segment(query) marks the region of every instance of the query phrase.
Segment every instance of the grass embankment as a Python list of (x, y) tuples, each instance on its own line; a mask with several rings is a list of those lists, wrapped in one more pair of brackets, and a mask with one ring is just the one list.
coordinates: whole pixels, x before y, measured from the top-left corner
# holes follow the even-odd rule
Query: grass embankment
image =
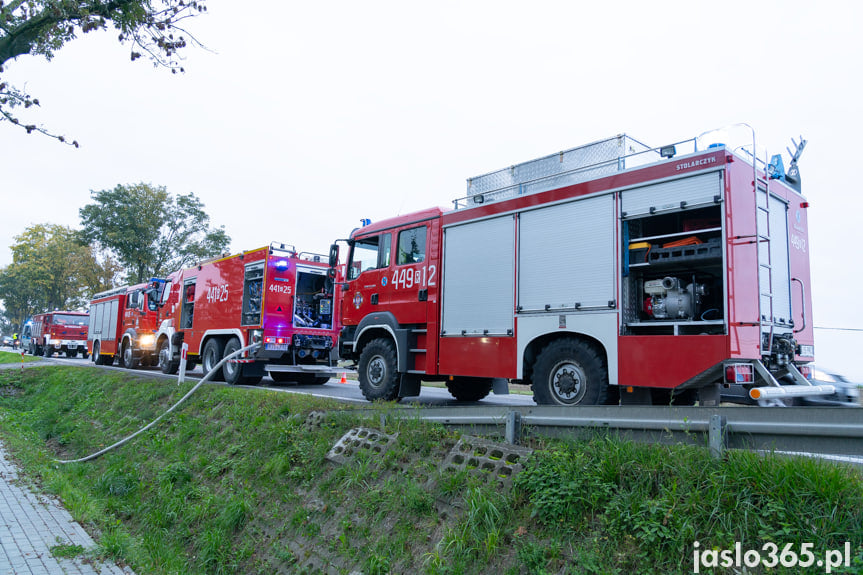
[[(12, 352), (4, 351), (0, 351), (0, 364), (20, 364), (22, 361), (22, 356), (20, 351)], [(28, 355), (24, 355), (24, 362), (33, 362), (40, 361), (42, 358), (35, 357)]]
[[(326, 453), (345, 432), (356, 426), (380, 427), (380, 418), (362, 420), (345, 405), (306, 396), (204, 385), (181, 409), (129, 444), (90, 463), (58, 465), (51, 458), (76, 458), (100, 449), (148, 423), (189, 389), (167, 381), (68, 367), (47, 367), (0, 373), (0, 436), (30, 477), (37, 478), (45, 490), (58, 494), (75, 518), (97, 533), (101, 554), (131, 565), (139, 574), (196, 573), (454, 573), (691, 573), (695, 540), (702, 549), (759, 549), (769, 541), (779, 545), (811, 543), (816, 556), (851, 542), (852, 572), (863, 572), (863, 479), (859, 470), (812, 460), (730, 453), (723, 462), (710, 460), (706, 449), (639, 444), (601, 437), (581, 442), (533, 441), (534, 452), (508, 492), (493, 478), (439, 471), (442, 460), (459, 437), (441, 426), (387, 416), (384, 432), (399, 436), (388, 452), (370, 458), (360, 454), (343, 466), (328, 462)], [(308, 415), (315, 410), (329, 411), (322, 421)]]

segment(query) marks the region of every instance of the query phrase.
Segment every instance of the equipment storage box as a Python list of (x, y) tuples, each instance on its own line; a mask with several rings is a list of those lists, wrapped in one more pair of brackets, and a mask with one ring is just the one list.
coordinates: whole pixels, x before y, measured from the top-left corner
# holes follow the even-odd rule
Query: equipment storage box
[(666, 248), (654, 247), (649, 252), (647, 262), (652, 265), (667, 263), (672, 264), (676, 264), (700, 261), (711, 259), (719, 259), (722, 255), (722, 243), (720, 238), (712, 238), (705, 243)]

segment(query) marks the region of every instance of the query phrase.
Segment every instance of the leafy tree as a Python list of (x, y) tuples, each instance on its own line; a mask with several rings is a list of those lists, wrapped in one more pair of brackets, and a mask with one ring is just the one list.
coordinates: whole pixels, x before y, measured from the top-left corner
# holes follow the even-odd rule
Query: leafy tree
[(22, 123), (17, 116), (16, 108), (38, 106), (40, 102), (25, 92), (3, 81), (2, 75), (6, 62), (24, 54), (40, 55), (50, 60), (58, 49), (81, 33), (107, 29), (110, 22), (119, 33), (118, 41), (131, 43), (131, 60), (137, 60), (144, 52), (155, 65), (167, 67), (174, 73), (183, 71), (178, 60), (178, 52), (187, 46), (188, 40), (197, 43), (183, 26), (185, 20), (206, 11), (206, 0), (7, 0), (0, 0), (0, 121), (8, 121), (22, 127), (29, 133), (37, 131), (65, 142), (65, 137), (55, 135), (36, 125)]
[(82, 241), (80, 233), (67, 227), (51, 224), (37, 224), (26, 229), (22, 234), (15, 237), (15, 243), (11, 247), (14, 262), (0, 270), (0, 299), (4, 300), (6, 317), (14, 323), (19, 324), (34, 313), (56, 309), (81, 309), (88, 303), (92, 294), (115, 286), (119, 267), (116, 261), (108, 257), (99, 262), (93, 248)]
[(84, 237), (115, 253), (118, 260), (125, 266), (128, 279), (136, 284), (145, 281), (150, 277), (160, 277), (204, 259), (221, 254), (229, 248), (230, 240), (223, 227), (211, 228), (202, 203), (193, 193), (172, 197), (164, 187), (141, 183), (129, 185), (118, 185), (112, 190), (90, 191), (94, 202), (79, 209)]

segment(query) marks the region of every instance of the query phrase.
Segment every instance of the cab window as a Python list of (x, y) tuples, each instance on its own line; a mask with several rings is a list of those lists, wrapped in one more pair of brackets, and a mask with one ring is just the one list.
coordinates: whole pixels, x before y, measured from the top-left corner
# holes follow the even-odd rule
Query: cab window
[(351, 259), (348, 270), (348, 280), (356, 279), (363, 272), (375, 269), (388, 267), (390, 262), (391, 242), (391, 234), (384, 234), (381, 236), (377, 236), (360, 239), (354, 242), (351, 254)]
[(397, 265), (403, 265), (423, 262), (425, 258), (426, 242), (426, 226), (415, 227), (399, 232), (398, 243), (398, 256)]

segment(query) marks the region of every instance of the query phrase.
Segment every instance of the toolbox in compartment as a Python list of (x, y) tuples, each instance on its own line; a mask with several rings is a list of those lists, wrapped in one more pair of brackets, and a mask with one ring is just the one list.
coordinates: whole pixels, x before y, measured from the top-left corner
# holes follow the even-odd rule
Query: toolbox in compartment
[(702, 243), (670, 247), (652, 247), (647, 255), (647, 263), (651, 264), (674, 263), (673, 264), (694, 262), (713, 259), (719, 259), (722, 255), (722, 243), (720, 238), (712, 238), (707, 241)]

